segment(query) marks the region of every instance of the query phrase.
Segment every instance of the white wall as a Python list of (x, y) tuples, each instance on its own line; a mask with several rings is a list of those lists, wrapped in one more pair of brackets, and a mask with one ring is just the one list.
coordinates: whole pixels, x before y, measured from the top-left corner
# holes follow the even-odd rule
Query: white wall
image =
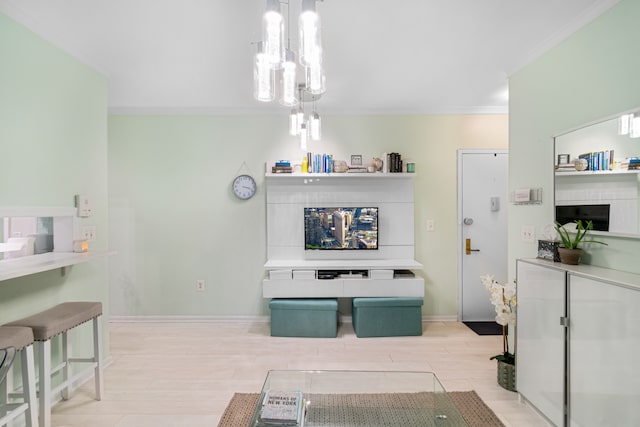
[[(79, 220), (83, 224), (97, 226), (98, 240), (91, 243), (91, 249), (102, 250), (107, 249), (107, 83), (105, 78), (0, 13), (0, 126), (0, 206), (55, 207), (73, 208), (75, 194), (84, 193), (90, 196), (94, 214), (91, 218)], [(101, 259), (70, 268), (65, 276), (56, 270), (0, 282), (0, 324), (24, 317), (64, 301), (91, 300), (103, 302), (105, 315), (109, 313), (107, 259)], [(74, 342), (80, 348), (91, 345), (91, 339)], [(108, 333), (104, 333), (106, 353), (108, 353)], [(104, 329), (108, 332), (108, 322), (104, 321)]]
[[(525, 187), (542, 187), (544, 200), (542, 205), (511, 206), (509, 212), (509, 258), (510, 276), (515, 276), (515, 259), (519, 257), (536, 257), (536, 245), (521, 242), (519, 237), (522, 225), (535, 224), (538, 233), (548, 224), (553, 222), (554, 214), (553, 191), (553, 167), (554, 163), (553, 136), (605, 117), (640, 106), (640, 79), (637, 74), (640, 69), (640, 55), (636, 54), (640, 41), (640, 3), (636, 0), (622, 0), (620, 3), (534, 62), (512, 76), (510, 80), (510, 190)], [(609, 245), (590, 248), (583, 262), (634, 272), (640, 272), (637, 256), (640, 250), (640, 240), (623, 238), (607, 238)]]
[[(265, 302), (260, 295), (266, 257), (266, 228), (264, 163), (268, 159), (301, 159), (304, 154), (298, 147), (297, 140), (287, 134), (287, 114), (284, 110), (281, 115), (213, 116), (110, 116), (109, 121), (109, 188), (111, 248), (118, 251), (119, 256), (112, 259), (110, 276), (112, 313), (116, 315), (263, 315), (269, 313)], [(416, 162), (415, 191), (415, 259), (424, 265), (425, 291), (424, 316), (456, 318), (457, 296), (456, 150), (462, 148), (507, 148), (507, 117), (503, 115), (459, 115), (417, 116), (323, 116), (323, 142), (310, 142), (309, 151), (334, 154), (336, 159), (348, 159), (350, 154), (361, 154), (366, 161), (390, 151), (402, 152), (404, 159)], [(240, 201), (231, 194), (231, 183), (236, 174), (250, 172), (258, 183), (258, 195), (247, 201)], [(206, 292), (195, 292), (196, 279), (206, 279)], [(435, 232), (426, 232), (426, 219), (434, 219)]]

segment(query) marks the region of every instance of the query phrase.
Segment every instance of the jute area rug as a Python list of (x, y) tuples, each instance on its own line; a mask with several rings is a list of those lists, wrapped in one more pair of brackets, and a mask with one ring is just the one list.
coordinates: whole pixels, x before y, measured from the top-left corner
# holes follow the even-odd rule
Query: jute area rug
[[(363, 426), (453, 426), (465, 424), (457, 418), (460, 414), (470, 427), (505, 427), (495, 414), (480, 398), (474, 390), (468, 392), (448, 392), (449, 399), (444, 399), (433, 393), (372, 394), (326, 395), (317, 395), (309, 397), (311, 401), (308, 412), (305, 425), (330, 426), (335, 424), (337, 419), (346, 424)], [(260, 395), (256, 393), (235, 393), (220, 419), (218, 427), (248, 427)], [(425, 408), (421, 418), (416, 419), (414, 411), (405, 411), (406, 408)], [(447, 420), (435, 418), (435, 414), (447, 414)], [(411, 413), (411, 420), (406, 419), (407, 413)], [(446, 408), (452, 404), (453, 410)], [(433, 407), (439, 408), (435, 413)]]

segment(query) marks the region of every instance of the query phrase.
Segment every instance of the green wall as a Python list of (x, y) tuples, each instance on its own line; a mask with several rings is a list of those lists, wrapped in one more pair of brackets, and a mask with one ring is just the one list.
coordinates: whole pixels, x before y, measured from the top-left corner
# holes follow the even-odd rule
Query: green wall
[[(301, 159), (303, 155), (295, 139), (287, 134), (287, 113), (276, 115), (214, 116), (109, 116), (109, 188), (110, 246), (119, 253), (110, 262), (112, 314), (122, 316), (144, 315), (245, 316), (267, 315), (267, 306), (260, 294), (266, 256), (265, 161), (280, 159)], [(424, 265), (425, 293), (424, 315), (433, 318), (455, 318), (457, 314), (457, 222), (456, 149), (507, 148), (507, 115), (373, 116), (324, 116), (323, 120), (323, 142), (310, 142), (309, 151), (334, 154), (336, 159), (349, 159), (349, 154), (361, 154), (366, 162), (384, 152), (399, 151), (405, 159), (416, 161), (415, 196), (415, 258)], [(231, 193), (231, 181), (240, 172), (249, 172), (256, 178), (259, 189), (256, 197), (247, 201), (239, 201)], [(196, 279), (206, 280), (206, 292), (196, 292)], [(426, 219), (435, 220), (435, 232), (426, 232)]]
[[(0, 13), (0, 125), (0, 206), (24, 206), (73, 207), (73, 195), (81, 192), (90, 196), (95, 214), (90, 218), (81, 220), (80, 224), (97, 225), (98, 241), (91, 245), (91, 250), (107, 249), (107, 83), (105, 78)], [(108, 274), (107, 261), (103, 259), (71, 267), (63, 277), (60, 269), (0, 282), (0, 324), (26, 316), (64, 301), (83, 300), (96, 300), (105, 303), (104, 311), (108, 315)], [(108, 344), (108, 333), (104, 339)]]
[[(640, 3), (636, 0), (622, 0), (620, 3), (534, 62), (513, 75), (510, 80), (510, 108), (509, 129), (510, 151), (510, 189), (529, 187), (543, 187), (544, 203), (536, 206), (511, 206), (509, 213), (509, 258), (510, 276), (515, 276), (515, 259), (522, 257), (535, 257), (537, 246), (519, 241), (521, 225), (534, 224), (539, 234), (544, 226), (553, 222), (553, 143), (552, 136), (598, 119), (640, 106), (640, 52)], [(640, 240), (625, 238), (607, 238), (608, 246), (592, 248), (585, 261), (590, 264), (640, 273), (637, 257), (640, 252)]]

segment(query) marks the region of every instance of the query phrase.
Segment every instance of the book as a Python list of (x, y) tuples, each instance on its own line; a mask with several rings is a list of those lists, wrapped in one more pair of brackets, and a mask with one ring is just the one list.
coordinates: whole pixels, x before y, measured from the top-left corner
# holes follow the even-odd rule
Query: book
[(302, 391), (291, 391), (267, 390), (264, 394), (259, 415), (256, 425), (261, 427), (274, 426), (301, 426), (303, 422), (304, 412), (304, 401)]
[(293, 171), (293, 167), (289, 166), (273, 166), (272, 169), (272, 173), (292, 173)]

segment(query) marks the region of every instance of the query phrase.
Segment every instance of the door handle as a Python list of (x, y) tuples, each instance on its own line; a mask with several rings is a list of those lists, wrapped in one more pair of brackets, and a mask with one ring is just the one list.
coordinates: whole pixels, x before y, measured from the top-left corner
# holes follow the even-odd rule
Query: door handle
[(471, 249), (471, 240), (472, 239), (468, 238), (466, 240), (466, 254), (470, 256), (471, 252), (478, 252), (481, 250), (477, 249)]

